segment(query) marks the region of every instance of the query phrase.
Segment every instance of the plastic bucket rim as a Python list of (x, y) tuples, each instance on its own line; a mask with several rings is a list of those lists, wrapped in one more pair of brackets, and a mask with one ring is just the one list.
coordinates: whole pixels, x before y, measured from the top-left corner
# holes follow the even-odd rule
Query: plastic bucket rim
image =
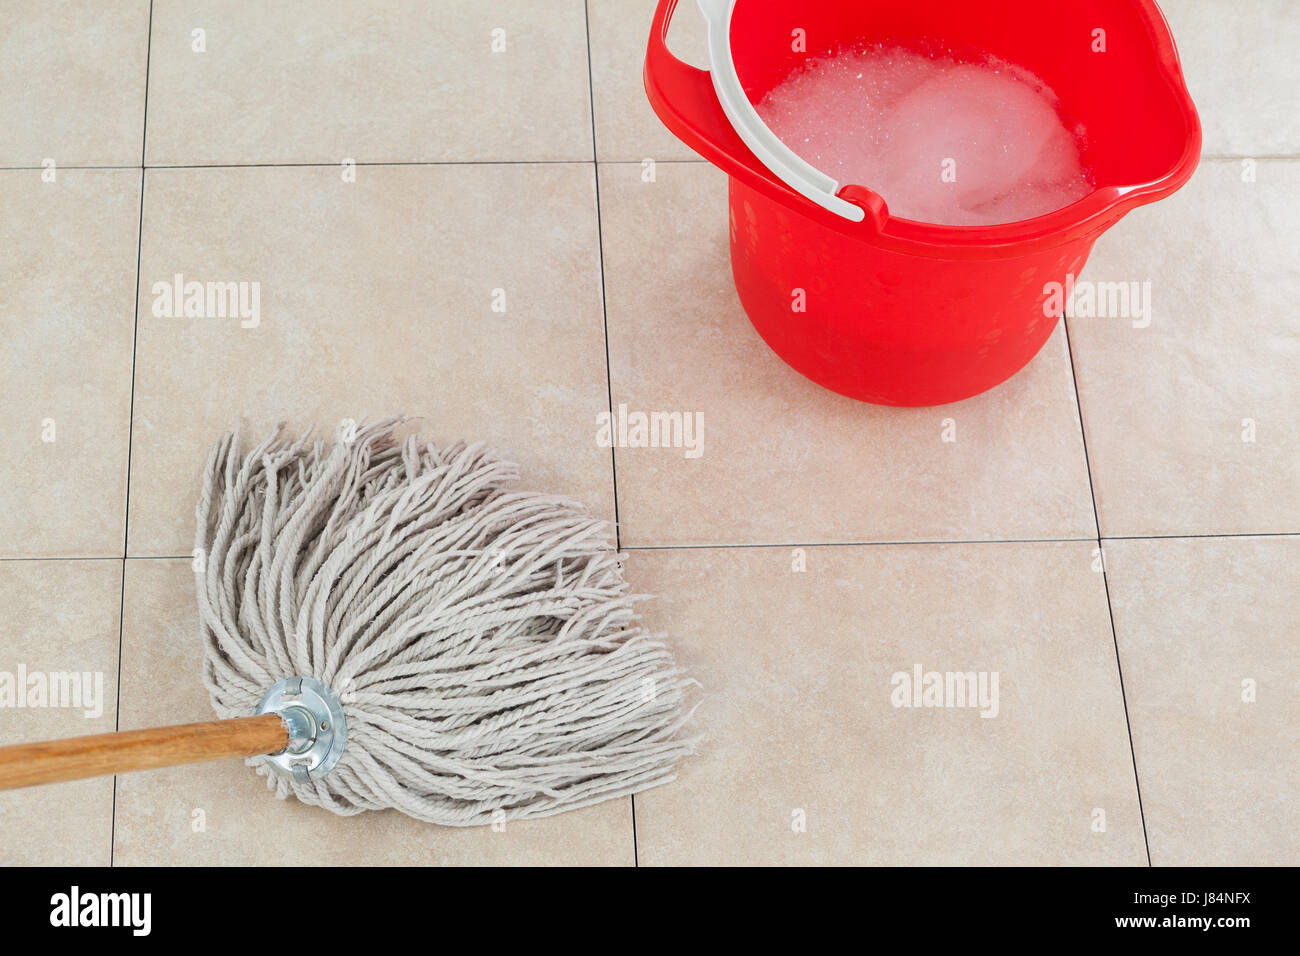
[[(775, 173), (773, 181), (795, 201), (783, 203), (827, 224), (832, 218), (840, 231), (902, 250), (932, 247), (960, 255), (959, 250), (1016, 253), (1012, 247), (1035, 248), (1066, 243), (1105, 228), (1134, 208), (1169, 196), (1189, 180), (1199, 161), (1202, 141), (1201, 123), (1186, 83), (1172, 30), (1155, 0), (1128, 0), (1140, 13), (1159, 66), (1159, 76), (1172, 93), (1186, 132), (1183, 151), (1164, 174), (1141, 184), (1098, 187), (1076, 201), (1038, 217), (988, 225), (950, 225), (898, 217), (889, 213), (886, 199), (868, 186), (855, 183), (840, 184), (837, 195), (864, 209), (866, 218), (858, 224), (827, 210), (790, 186)], [(728, 22), (735, 6), (744, 0), (730, 0)]]

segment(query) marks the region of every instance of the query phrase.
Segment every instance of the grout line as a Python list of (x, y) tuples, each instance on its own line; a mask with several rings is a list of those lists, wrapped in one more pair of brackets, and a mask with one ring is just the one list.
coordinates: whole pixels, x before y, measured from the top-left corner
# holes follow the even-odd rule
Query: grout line
[[(359, 167), (386, 167), (424, 166), (437, 167), (460, 166), (528, 166), (567, 165), (584, 166), (591, 165), (591, 160), (467, 160), (449, 161), (427, 160), (399, 161), (371, 161), (354, 163)], [(339, 162), (286, 162), (282, 163), (214, 163), (176, 164), (149, 164), (144, 168), (155, 169), (230, 169), (253, 168), (320, 168), (337, 169)]]
[[(933, 539), (866, 541), (832, 541), (676, 544), (650, 545), (619, 545), (621, 551), (698, 550), (806, 548), (843, 548), (897, 546), (989, 545), (1002, 544), (1074, 543), (1095, 541), (1094, 537), (1047, 537), (1016, 539)], [(1255, 538), (1281, 538), (1300, 537), (1300, 532), (1194, 533), (1134, 535), (1102, 535), (1100, 541), (1144, 541)], [(123, 561), (120, 555), (56, 555), (52, 556), (0, 556), (0, 563), (103, 561)], [(125, 561), (191, 560), (192, 554), (127, 554)]]
[[(588, 10), (584, 0), (584, 8), (588, 61), (589, 103), (591, 115), (592, 147), (591, 165), (595, 190), (596, 219), (602, 312), (602, 330), (605, 354), (607, 397), (607, 410), (613, 417), (612, 378), (609, 344), (606, 287), (604, 268), (603, 231), (601, 216), (599, 173), (596, 157), (596, 130), (594, 108), (594, 86), (592, 75)], [(614, 506), (614, 521), (615, 545), (618, 550), (621, 539), (617, 489), (617, 474), (616, 449), (611, 445), (610, 456)]]
[[(605, 274), (604, 270), (603, 231), (601, 217), (599, 175), (599, 165), (594, 101), (595, 97), (591, 49), (589, 3), (584, 0), (584, 29), (588, 66), (588, 87), (592, 142), (592, 153), (590, 162), (595, 190), (595, 204), (602, 311), (602, 326), (604, 343), (608, 410), (612, 418), (613, 412), (611, 363), (610, 358)], [(611, 445), (610, 456), (614, 511), (615, 550), (620, 551), (620, 527), (618, 502), (616, 449)], [(635, 794), (630, 794), (634, 863), (634, 868), (639, 866), (636, 825)]]
[(1300, 536), (1300, 531), (1296, 532), (1279, 532), (1193, 533), (1139, 535), (1103, 535), (1101, 540), (1163, 540), (1235, 538), (1281, 537), (1291, 537)]
[[(696, 158), (654, 158), (655, 165), (716, 165), (707, 160), (696, 156)], [(598, 164), (604, 166), (639, 166), (645, 163), (645, 159), (598, 159)]]
[(1061, 538), (993, 539), (956, 539), (820, 542), (780, 542), (656, 545), (622, 545), (620, 551), (695, 550), (806, 548), (848, 548), (922, 545), (1015, 544), (1038, 543), (1078, 543), (1095, 541), (1093, 537), (1065, 537)]
[[(142, 125), (140, 180), (140, 204), (138, 220), (136, 286), (134, 299), (132, 355), (128, 420), (128, 439), (121, 577), (121, 592), (119, 610), (119, 641), (117, 659), (117, 681), (115, 707), (115, 731), (120, 730), (122, 671), (126, 575), (129, 534), (129, 514), (136, 364), (137, 359), (139, 302), (146, 169), (143, 164), (146, 155), (147, 133), (147, 114), (151, 45), (153, 0), (150, 0), (147, 30), (146, 65)], [(114, 866), (115, 850), (117, 775), (114, 775), (110, 840), (110, 867)]]
[[(354, 164), (359, 167), (448, 166), (525, 166), (548, 165), (640, 165), (644, 159), (613, 159), (597, 158), (592, 160), (581, 159), (567, 160), (462, 160), (358, 161)], [(74, 164), (60, 165), (59, 170), (191, 169), (294, 168), (335, 168), (339, 163), (327, 161), (305, 161), (300, 162), (226, 163), (170, 163), (125, 165), (121, 164)], [(1300, 154), (1284, 154), (1202, 154), (1200, 160), (1208, 162), (1235, 162), (1245, 159), (1272, 161), (1300, 161)], [(712, 165), (709, 160), (700, 157), (690, 158), (655, 158), (656, 164)], [(0, 171), (40, 171), (45, 167), (37, 165), (0, 165)]]
[(1057, 543), (1126, 540), (1153, 541), (1165, 540), (1300, 537), (1300, 531), (1258, 532), (1247, 532), (1154, 534), (1142, 535), (1102, 535), (1098, 537), (1052, 537), (1009, 539), (994, 538), (974, 539), (911, 539), (868, 541), (806, 541), (798, 542), (712, 543), (645, 545), (621, 545), (620, 551), (747, 549), (780, 548), (841, 548), (919, 545), (923, 546)]
[(1063, 314), (1061, 320), (1064, 331), (1079, 424), (1081, 442), (1083, 449), (1097, 534), (1096, 540), (1115, 656), (1130, 752), (1148, 867), (1152, 866), (1151, 854), (1133, 738), (1132, 725), (1129, 712), (1108, 578), (1096, 494), (1087, 447), (1082, 407), (1067, 320)]
[(631, 812), (631, 818), (633, 834), (634, 868), (639, 868), (639, 850), (637, 836), (636, 815), (635, 794), (630, 794)]
[[(596, 158), (591, 160), (584, 159), (560, 160), (537, 159), (533, 160), (392, 160), (358, 161), (354, 164), (359, 167), (448, 166), (524, 166), (547, 165), (640, 165), (644, 159), (618, 159)], [(193, 169), (294, 168), (335, 168), (339, 163), (328, 161), (304, 161), (298, 162), (209, 163), (109, 164), (68, 164), (59, 166), (59, 170)], [(1300, 154), (1283, 154), (1202, 154), (1200, 160), (1210, 162), (1235, 162), (1245, 159), (1272, 161), (1300, 161)], [(709, 160), (699, 157), (689, 158), (655, 158), (656, 164), (712, 165)], [(45, 168), (39, 165), (0, 165), (0, 171), (39, 171)]]
[[(1092, 537), (1048, 537), (1016, 539), (933, 539), (866, 541), (832, 541), (676, 544), (650, 545), (619, 545), (620, 551), (701, 550), (808, 548), (854, 548), (858, 547), (1022, 544), (1088, 542), (1098, 540)], [(1300, 537), (1300, 532), (1241, 532), (1237, 533), (1197, 533), (1130, 535), (1102, 535), (1100, 541), (1143, 541), (1254, 538), (1281, 538)], [(52, 556), (0, 556), (0, 562), (30, 562), (123, 561), (120, 555), (56, 555)], [(191, 560), (192, 554), (127, 554), (125, 561)]]
[[(554, 160), (463, 160), (357, 161), (354, 165), (362, 167), (410, 166), (477, 166), (588, 165), (640, 165), (644, 159), (596, 159)], [(58, 166), (59, 170), (193, 169), (288, 168), (335, 168), (339, 163), (327, 161), (306, 162), (225, 163), (93, 164), (66, 164)], [(1300, 154), (1206, 154), (1201, 155), (1200, 160), (1211, 162), (1234, 162), (1246, 159), (1273, 161), (1300, 161)], [(655, 158), (656, 164), (711, 165), (710, 161), (700, 157), (688, 158)], [(45, 168), (40, 165), (23, 164), (19, 165), (0, 165), (0, 171), (39, 171)], [(594, 144), (594, 105), (593, 101), (593, 140)]]
[(123, 555), (70, 556), (57, 556), (34, 556), (30, 557), (18, 556), (0, 557), (0, 562), (29, 562), (52, 561), (124, 561)]
[[(601, 165), (640, 165), (643, 160), (590, 160), (459, 160), (367, 161), (354, 163), (360, 167), (393, 167), (416, 166), (444, 167), (451, 166), (530, 166), (563, 165), (587, 166), (597, 162)], [(281, 168), (336, 168), (339, 163), (325, 162), (286, 162), (282, 163), (224, 163), (105, 165), (76, 164), (60, 165), (59, 170), (204, 169)], [(711, 165), (703, 158), (687, 159), (655, 159), (656, 164)], [(29, 165), (0, 166), (0, 171), (42, 171), (44, 166)]]
[[(82, 164), (61, 164), (56, 167), (59, 172), (67, 170), (137, 170), (142, 168), (141, 164), (125, 165), (110, 164), (106, 165)], [(0, 171), (38, 171), (43, 170), (45, 166), (23, 165), (0, 166)]]
[[(530, 166), (563, 165), (585, 166), (596, 165), (639, 165), (644, 161), (637, 159), (618, 159), (614, 160), (593, 158), (576, 160), (447, 160), (379, 161), (355, 162), (357, 167), (414, 166), (448, 167), (463, 166)], [(148, 164), (143, 168), (154, 169), (228, 169), (251, 168), (335, 168), (340, 164), (327, 162), (286, 162), (282, 163), (207, 163), (185, 164)], [(656, 164), (711, 165), (709, 161), (702, 158), (656, 159)], [(140, 168), (136, 167), (59, 167), (63, 169), (70, 168)], [(43, 167), (11, 167), (19, 169), (40, 169)], [(593, 112), (593, 143), (594, 139), (594, 116)]]

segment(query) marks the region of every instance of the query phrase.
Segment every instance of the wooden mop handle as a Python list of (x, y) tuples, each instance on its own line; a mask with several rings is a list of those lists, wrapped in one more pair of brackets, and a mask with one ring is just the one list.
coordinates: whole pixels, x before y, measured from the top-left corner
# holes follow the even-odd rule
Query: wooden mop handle
[(281, 752), (289, 745), (289, 734), (279, 714), (270, 713), (257, 716), (85, 736), (0, 748), (0, 790), (10, 789), (177, 765)]

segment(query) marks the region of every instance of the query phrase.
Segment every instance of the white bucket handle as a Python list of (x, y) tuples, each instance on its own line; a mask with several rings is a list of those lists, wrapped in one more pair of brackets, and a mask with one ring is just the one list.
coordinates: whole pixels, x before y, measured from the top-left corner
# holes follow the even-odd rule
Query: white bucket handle
[(741, 140), (772, 173), (792, 189), (818, 205), (854, 222), (865, 219), (865, 212), (861, 207), (836, 196), (840, 184), (833, 178), (810, 165), (784, 144), (762, 120), (745, 93), (737, 74), (730, 43), (730, 27), (736, 0), (696, 0), (707, 24), (707, 40), (712, 84), (722, 109)]

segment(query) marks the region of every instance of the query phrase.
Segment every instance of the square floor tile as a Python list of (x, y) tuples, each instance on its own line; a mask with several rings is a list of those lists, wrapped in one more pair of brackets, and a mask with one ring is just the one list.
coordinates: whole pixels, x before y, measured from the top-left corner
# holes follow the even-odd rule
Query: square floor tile
[(141, 161), (148, 42), (149, 0), (7, 0), (4, 10), (4, 29), (0, 33), (0, 127), (0, 166), (42, 166), (50, 159), (59, 167), (74, 165), (139, 165)]
[[(149, 169), (146, 178), (132, 465), (130, 554), (189, 554), (199, 476), (211, 444), (243, 415), (251, 438), (287, 419), (296, 430), (315, 425), (331, 437), (340, 420), (402, 413), (423, 417), (422, 432), (438, 444), (482, 439), (524, 469), (523, 487), (572, 496), (606, 519), (613, 516), (611, 453), (596, 443), (596, 415), (608, 408), (593, 174), (591, 165), (366, 166), (350, 184), (332, 168)], [(248, 318), (169, 318), (165, 291), (179, 273), (186, 282), (245, 282)], [(258, 316), (252, 319), (253, 288), (260, 289)]]
[(396, 0), (378, 6), (359, 0), (187, 0), (156, 5), (153, 18), (147, 148), (149, 164), (224, 164), (384, 162), (589, 160), (593, 155), (584, 6), (579, 0), (498, 0), (490, 5), (471, 0)]
[[(639, 857), (641, 864), (1146, 864), (1131, 754), (1102, 577), (1094, 570), (1091, 544), (1067, 543), (872, 546), (827, 548), (670, 549), (632, 552), (627, 573), (635, 588), (659, 595), (642, 606), (649, 627), (668, 632), (681, 662), (704, 686), (695, 721), (705, 736), (699, 755), (684, 762), (678, 781), (635, 798)], [(918, 667), (927, 673), (985, 675), (983, 706), (902, 707), (914, 698), (907, 684)]]
[[(1300, 316), (1294, 305), (1300, 294), (1300, 161), (1262, 161), (1254, 182), (1243, 182), (1241, 166), (1232, 161), (1206, 161), (1179, 194), (1134, 212), (1099, 239), (1079, 284), (1120, 283), (1131, 292), (1149, 283), (1150, 308), (1143, 316), (1068, 318), (1102, 534), (1114, 536), (1300, 531), (1300, 389)], [(1107, 295), (1107, 312), (1122, 311), (1123, 299)]]
[[(120, 560), (48, 561), (0, 561), (0, 694), (0, 746), (111, 732), (115, 724), (122, 564)], [(107, 777), (0, 792), (0, 865), (108, 866), (110, 859), (114, 779)]]
[(938, 408), (898, 409), (860, 403), (816, 386), (784, 364), (758, 337), (738, 302), (729, 266), (726, 177), (706, 164), (662, 164), (652, 182), (643, 182), (640, 165), (601, 165), (601, 205), (613, 402), (632, 412), (677, 412), (703, 418), (703, 441), (695, 458), (684, 448), (619, 448), (615, 454), (623, 545), (774, 543), (1006, 538), (1085, 537), (1096, 533), (1070, 368), (1060, 328), (1028, 367), (998, 388), (968, 401)]
[(1294, 53), (1300, 46), (1300, 8), (1291, 0), (1242, 0), (1227, 7), (1217, 0), (1159, 0), (1176, 40), (1185, 77), (1203, 125), (1203, 151), (1209, 154), (1262, 155), (1300, 152), (1300, 66)]
[[(657, 0), (587, 0), (591, 47), (591, 78), (598, 158), (603, 161), (624, 161), (698, 159), (698, 155), (667, 130), (651, 108), (644, 88), (643, 73), (652, 18)], [(687, 63), (708, 69), (705, 22), (693, 0), (681, 0), (670, 24), (668, 41), (671, 52)]]
[(1155, 866), (1226, 866), (1295, 865), (1300, 859), (1300, 664), (1296, 641), (1300, 596), (1295, 567), (1300, 564), (1300, 537), (1236, 537), (1106, 541), (1108, 576), (1152, 861)]
[[(388, 810), (344, 817), (290, 799), (278, 801), (263, 779), (241, 761), (233, 760), (121, 776), (118, 782), (115, 857), (119, 865), (372, 865), (503, 864), (632, 865), (633, 837), (630, 799), (615, 800), (548, 819), (507, 824), (504, 829), (437, 827)], [(193, 575), (188, 560), (131, 560), (127, 562), (123, 641), (122, 729), (213, 719), (213, 712), (201, 677), (202, 655), (195, 604)]]
[(0, 421), (0, 557), (121, 556), (124, 530), (135, 287), (141, 173), (137, 170), (58, 170), (52, 183), (43, 181), (41, 171), (0, 170), (0, 271), (5, 277), (0, 302)]

